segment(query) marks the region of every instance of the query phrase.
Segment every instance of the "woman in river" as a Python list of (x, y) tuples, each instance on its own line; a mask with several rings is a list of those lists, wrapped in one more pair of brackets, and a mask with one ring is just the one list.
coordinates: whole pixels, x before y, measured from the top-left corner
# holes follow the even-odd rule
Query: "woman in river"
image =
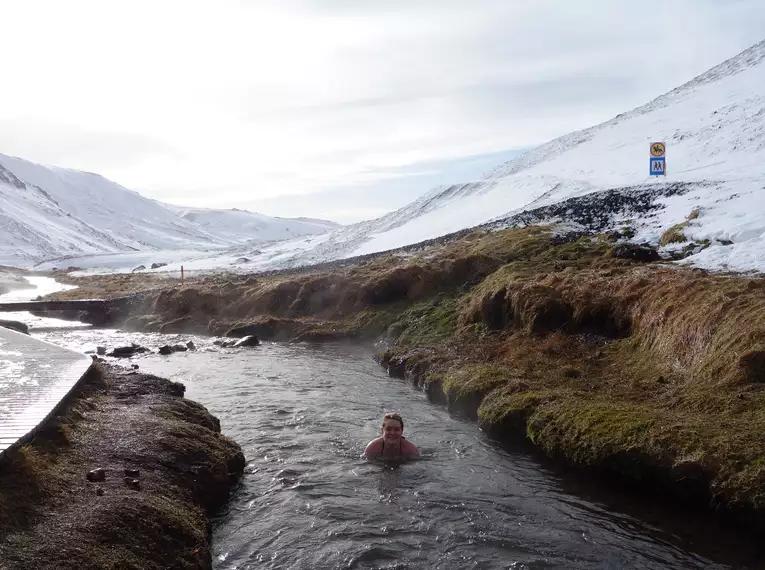
[(400, 415), (396, 413), (386, 413), (383, 417), (381, 429), (382, 436), (369, 442), (363, 455), (367, 458), (399, 459), (416, 458), (421, 456), (416, 446), (403, 437), (404, 423)]

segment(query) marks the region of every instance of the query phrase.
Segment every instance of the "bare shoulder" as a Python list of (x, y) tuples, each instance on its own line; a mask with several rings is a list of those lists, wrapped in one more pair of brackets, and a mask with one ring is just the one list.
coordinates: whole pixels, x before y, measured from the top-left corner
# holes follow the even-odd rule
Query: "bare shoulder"
[(382, 437), (378, 437), (368, 443), (363, 454), (368, 457), (375, 456), (381, 454), (382, 450)]
[(412, 443), (408, 440), (404, 439), (403, 442), (403, 451), (406, 455), (414, 457), (419, 457), (420, 453), (417, 447)]

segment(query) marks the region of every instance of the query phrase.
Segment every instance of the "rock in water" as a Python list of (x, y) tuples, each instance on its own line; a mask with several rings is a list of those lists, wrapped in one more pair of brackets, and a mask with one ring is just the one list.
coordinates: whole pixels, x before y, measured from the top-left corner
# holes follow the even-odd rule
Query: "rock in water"
[(127, 486), (131, 488), (136, 490), (140, 490), (140, 480), (129, 477), (125, 477), (124, 480)]
[(6, 328), (25, 334), (29, 334), (28, 326), (24, 323), (19, 321), (11, 320), (6, 320), (0, 319), (0, 327)]
[(256, 335), (248, 335), (235, 342), (232, 346), (237, 348), (259, 346), (260, 342)]
[(105, 470), (102, 468), (97, 468), (88, 472), (86, 476), (87, 480), (93, 482), (101, 482), (105, 480)]

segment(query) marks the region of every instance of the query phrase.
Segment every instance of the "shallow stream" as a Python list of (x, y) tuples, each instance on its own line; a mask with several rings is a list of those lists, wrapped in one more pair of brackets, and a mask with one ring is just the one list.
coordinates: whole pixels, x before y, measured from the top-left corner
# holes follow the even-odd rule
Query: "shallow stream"
[[(133, 334), (110, 330), (59, 329), (47, 319), (35, 336), (82, 351), (137, 342), (155, 350), (159, 345), (193, 340), (198, 350), (166, 356), (148, 354), (130, 359), (144, 371), (184, 382), (188, 398), (201, 402), (220, 418), (224, 432), (242, 445), (247, 461), (246, 474), (227, 508), (214, 522), (215, 569), (318, 569), (322, 568), (397, 569), (482, 569), (759, 568), (759, 552), (754, 542), (723, 528), (714, 521), (604, 488), (580, 475), (564, 475), (520, 450), (511, 450), (487, 438), (476, 426), (427, 401), (425, 395), (405, 382), (389, 378), (373, 361), (371, 349), (342, 345), (295, 345), (266, 343), (253, 349), (219, 349), (210, 338), (181, 335)], [(405, 434), (423, 451), (424, 459), (393, 468), (359, 459), (366, 442), (376, 436), (383, 411), (397, 410), (405, 417)]]

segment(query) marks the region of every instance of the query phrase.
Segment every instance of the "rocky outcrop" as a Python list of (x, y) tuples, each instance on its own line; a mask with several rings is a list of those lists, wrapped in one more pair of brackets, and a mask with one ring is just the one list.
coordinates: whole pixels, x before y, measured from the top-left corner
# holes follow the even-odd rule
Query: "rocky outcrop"
[(139, 345), (134, 343), (129, 346), (116, 347), (106, 354), (106, 356), (114, 357), (119, 358), (129, 358), (137, 354), (141, 354), (143, 353), (150, 352), (150, 349)]
[(0, 319), (0, 327), (7, 328), (25, 334), (29, 335), (29, 330), (28, 326), (24, 323), (19, 321), (9, 320)]
[(164, 355), (168, 355), (177, 352), (185, 352), (191, 350), (196, 350), (196, 346), (194, 345), (193, 341), (189, 341), (185, 344), (165, 345), (161, 346), (158, 350), (159, 354)]
[(237, 340), (227, 341), (216, 341), (216, 343), (223, 348), (237, 348), (254, 347), (259, 345), (260, 343), (259, 339), (254, 335), (247, 335)]

